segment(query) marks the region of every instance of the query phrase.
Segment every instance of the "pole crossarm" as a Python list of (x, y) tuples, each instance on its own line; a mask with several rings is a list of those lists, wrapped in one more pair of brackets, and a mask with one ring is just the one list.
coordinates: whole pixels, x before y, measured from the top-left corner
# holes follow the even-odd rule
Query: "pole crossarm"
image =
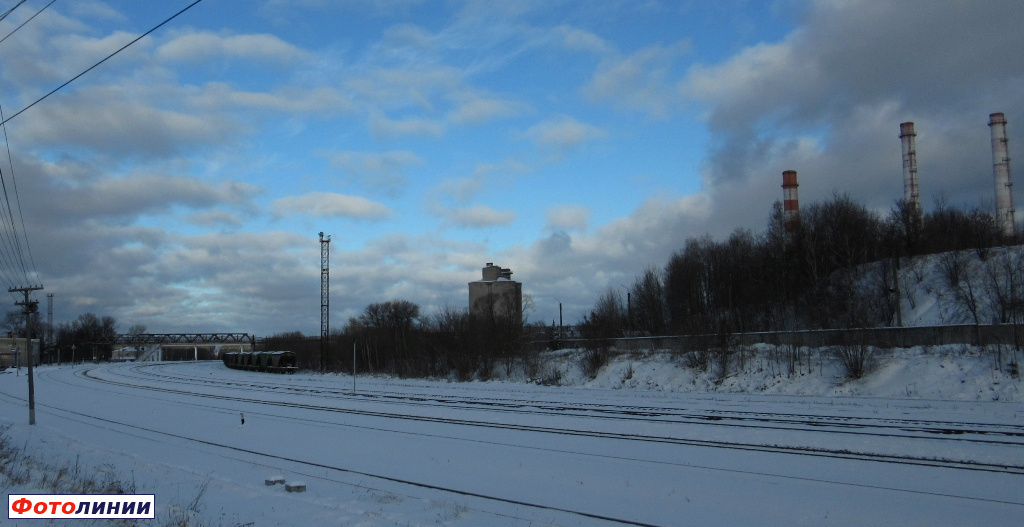
[(111, 344), (228, 344), (253, 343), (255, 338), (246, 333), (168, 333), (162, 334), (147, 333), (143, 334), (116, 334)]

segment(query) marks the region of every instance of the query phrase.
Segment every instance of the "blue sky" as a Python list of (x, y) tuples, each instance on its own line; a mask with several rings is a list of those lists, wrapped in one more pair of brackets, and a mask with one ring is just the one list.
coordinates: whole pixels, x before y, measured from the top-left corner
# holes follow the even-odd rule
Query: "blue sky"
[[(1008, 50), (1021, 49), (1024, 9), (1013, 2), (738, 1), (571, 1), (521, 2), (378, 0), (207, 0), (7, 124), (10, 149), (39, 280), (53, 296), (57, 323), (87, 312), (114, 316), (123, 328), (144, 323), (152, 332), (235, 331), (261, 335), (293, 330), (319, 332), (319, 231), (331, 234), (331, 324), (336, 330), (370, 303), (403, 298), (420, 304), (425, 315), (444, 305), (465, 307), (467, 287), (487, 261), (511, 268), (535, 302), (532, 319), (550, 323), (562, 301), (568, 321), (576, 321), (608, 286), (620, 290), (648, 267), (661, 268), (690, 236), (725, 236), (738, 227), (761, 232), (774, 201), (781, 199), (781, 171), (798, 170), (804, 204), (843, 192), (884, 213), (902, 194), (899, 122), (916, 122), (922, 197), (927, 208), (939, 201), (962, 207), (992, 206), (989, 112), (1007, 114), (1012, 157), (1020, 150), (1014, 132), (1022, 115), (1024, 59)], [(60, 0), (0, 45), (0, 103), (8, 116), (191, 2)], [(4, 35), (45, 4), (29, 0), (0, 23)]]

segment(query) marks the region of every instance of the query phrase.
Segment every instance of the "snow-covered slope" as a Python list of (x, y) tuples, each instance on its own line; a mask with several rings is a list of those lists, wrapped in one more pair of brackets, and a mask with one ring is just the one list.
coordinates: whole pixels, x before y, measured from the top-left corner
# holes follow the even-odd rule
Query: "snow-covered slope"
[[(973, 296), (979, 324), (989, 324), (998, 320), (1000, 313), (997, 287), (1004, 293), (1009, 290), (1009, 279), (1015, 279), (1017, 289), (1024, 288), (1024, 283), (1019, 282), (1024, 276), (1024, 245), (989, 249), (984, 260), (974, 251), (964, 251), (902, 259), (899, 275), (903, 322), (905, 326), (925, 326), (955, 324), (971, 324), (976, 323), (967, 297)], [(950, 284), (950, 271), (959, 271), (959, 292)], [(1019, 297), (1024, 291), (1016, 291)]]
[(865, 377), (854, 380), (846, 378), (842, 365), (826, 350), (812, 350), (809, 363), (804, 349), (793, 374), (789, 373), (787, 360), (778, 361), (774, 358), (784, 352), (766, 345), (756, 347), (752, 356), (748, 356), (741, 367), (735, 354), (724, 380), (713, 365), (706, 370), (688, 367), (684, 358), (668, 353), (622, 355), (614, 358), (592, 379), (587, 379), (575, 362), (557, 361), (550, 367), (561, 368), (561, 384), (591, 387), (686, 392), (713, 392), (935, 399), (974, 401), (1021, 401), (1024, 387), (1020, 377), (1011, 374), (1009, 363), (1014, 354), (1004, 348), (1003, 367), (998, 369), (994, 350), (980, 350), (959, 345), (883, 350), (873, 350), (873, 367)]

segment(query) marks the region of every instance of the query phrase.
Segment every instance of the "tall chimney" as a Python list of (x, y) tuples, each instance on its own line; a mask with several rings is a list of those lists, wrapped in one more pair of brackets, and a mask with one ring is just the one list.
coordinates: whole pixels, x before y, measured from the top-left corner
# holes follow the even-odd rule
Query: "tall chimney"
[(916, 135), (913, 122), (905, 122), (900, 124), (900, 137), (902, 144), (903, 164), (905, 195), (905, 201), (908, 206), (912, 207), (916, 214), (921, 214), (919, 191), (915, 139)]
[(1006, 132), (1006, 121), (1003, 113), (992, 113), (990, 117), (989, 125), (991, 129), (996, 203), (997, 215), (996, 220), (998, 226), (1006, 236), (1011, 237), (1015, 235), (1015, 215), (1012, 192), (1012, 183), (1009, 166), (1008, 143)]
[(783, 201), (784, 214), (783, 218), (786, 232), (793, 232), (796, 228), (798, 222), (799, 210), (797, 172), (793, 170), (788, 170), (783, 172), (783, 176), (784, 202)]

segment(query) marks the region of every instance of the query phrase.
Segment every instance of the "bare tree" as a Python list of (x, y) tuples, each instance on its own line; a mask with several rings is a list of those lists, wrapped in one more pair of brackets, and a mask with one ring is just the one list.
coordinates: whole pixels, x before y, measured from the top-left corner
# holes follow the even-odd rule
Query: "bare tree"
[(609, 352), (613, 339), (621, 336), (625, 327), (626, 315), (620, 296), (614, 288), (609, 287), (598, 299), (593, 310), (583, 320), (579, 326), (582, 337), (586, 340), (584, 366), (585, 373), (591, 378), (595, 377), (598, 372), (607, 362), (610, 356)]
[(982, 291), (976, 277), (970, 272), (969, 258), (964, 251), (950, 251), (939, 255), (939, 266), (951, 297), (947, 304), (958, 316), (967, 317), (975, 324), (980, 324), (980, 304), (979, 295)]
[(634, 283), (631, 289), (632, 303), (632, 319), (631, 324), (633, 328), (651, 335), (660, 335), (664, 333), (666, 322), (665, 294), (660, 272), (654, 268), (648, 268)]

